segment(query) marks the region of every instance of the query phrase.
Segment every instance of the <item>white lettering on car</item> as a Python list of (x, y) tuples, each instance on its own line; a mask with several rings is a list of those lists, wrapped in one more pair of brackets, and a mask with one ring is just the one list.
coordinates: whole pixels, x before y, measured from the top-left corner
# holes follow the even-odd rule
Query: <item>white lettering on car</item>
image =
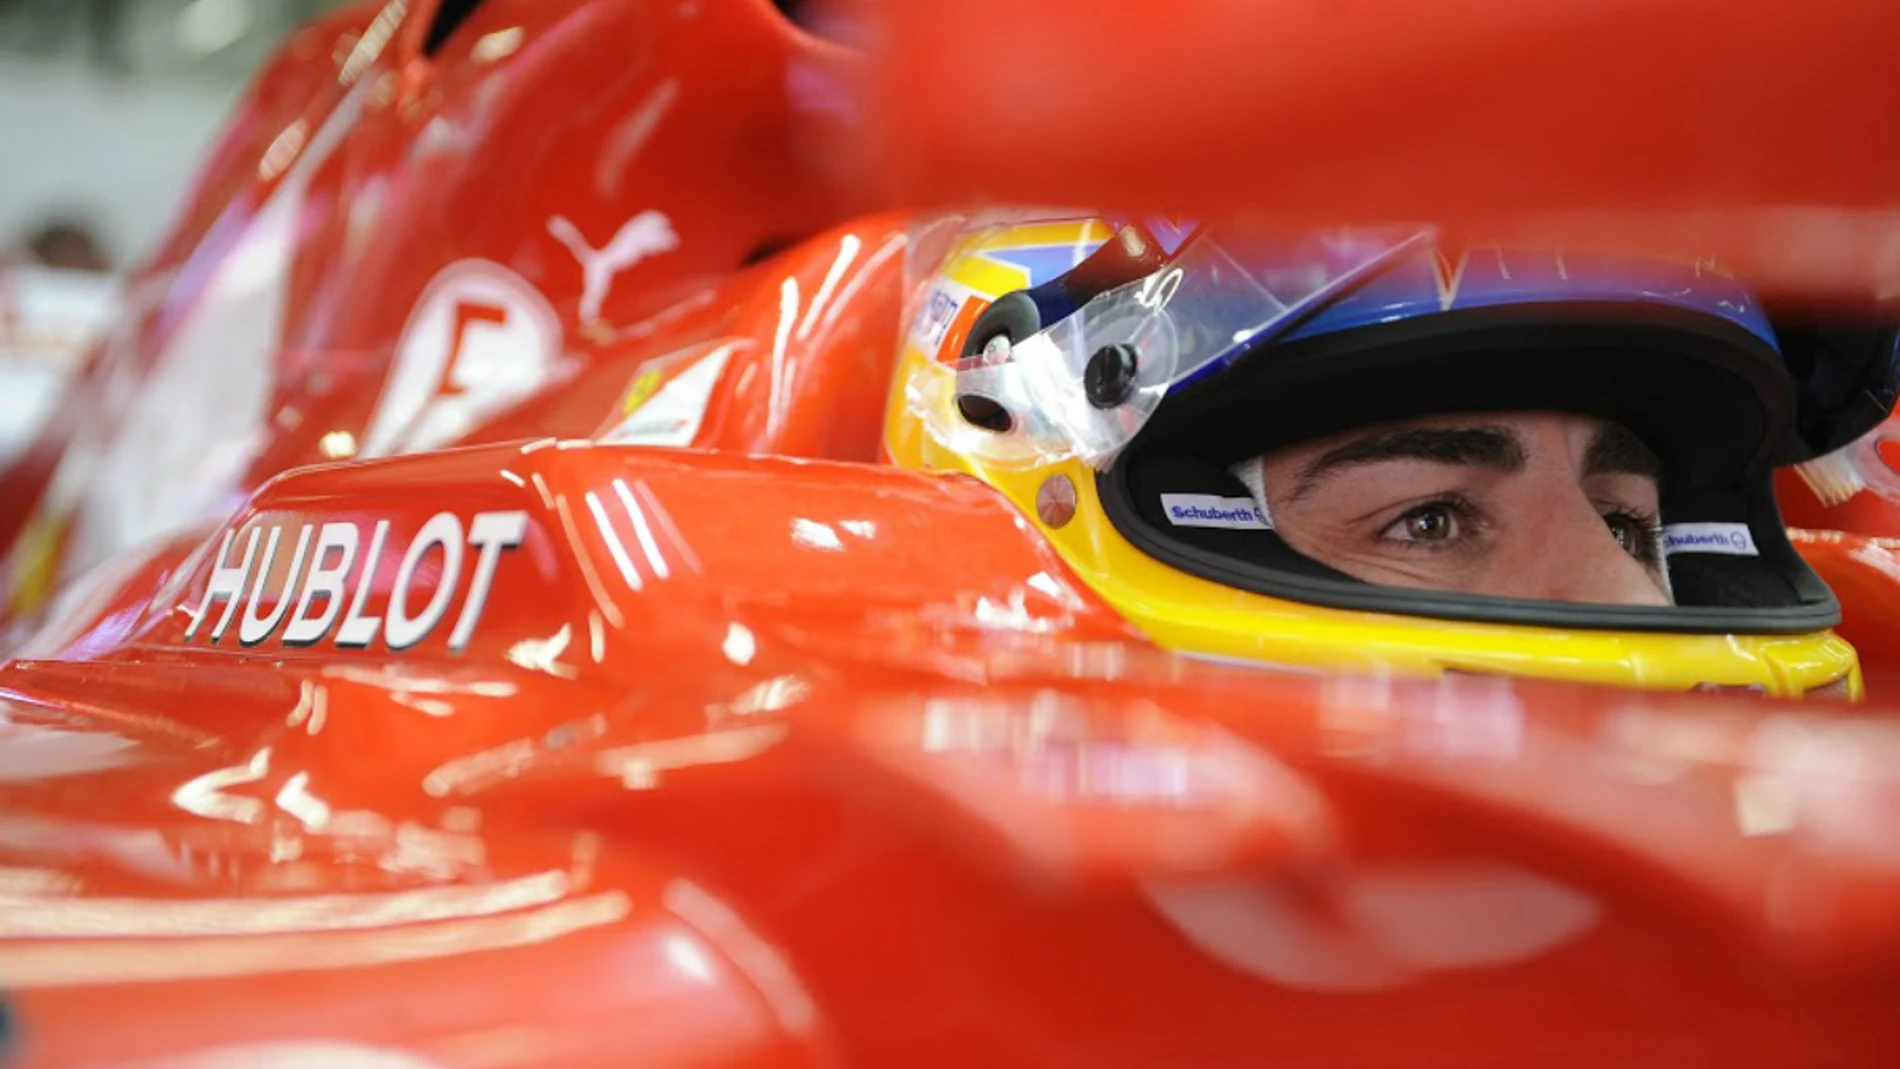
[[(355, 524), (346, 522), (323, 523), (317, 537), (316, 550), (302, 593), (282, 638), (284, 644), (290, 646), (309, 646), (321, 639), (329, 630), (343, 610), (344, 584), (356, 560), (359, 547), (359, 534)], [(326, 600), (321, 614), (314, 618), (309, 614), (313, 599), (319, 596)], [(332, 550), (341, 555), (334, 565), (325, 565)]]
[(226, 532), (207, 584), (205, 598), (185, 635), (187, 641), (193, 638), (216, 600), (226, 601), (225, 611), (209, 637), (214, 643), (222, 638), (238, 606), (238, 602), (255, 556), (259, 532), (253, 529), (249, 534), (241, 563), (235, 567), (228, 567), (226, 563), (236, 535), (236, 531)]
[(336, 640), (338, 646), (346, 648), (365, 648), (374, 640), (382, 622), (381, 617), (364, 615), (363, 610), (370, 595), (375, 563), (379, 560), (390, 525), (388, 520), (377, 522), (373, 532), (369, 551), (350, 606)]
[[(206, 640), (219, 643), (237, 617), (240, 644), (253, 648), (278, 633), (285, 647), (308, 647), (318, 644), (336, 628), (333, 640), (337, 648), (366, 649), (380, 635), (391, 651), (407, 650), (428, 638), (450, 614), (470, 549), (475, 554), (469, 584), (447, 642), (452, 653), (466, 649), (480, 624), (504, 551), (522, 545), (528, 530), (527, 513), (520, 510), (477, 513), (466, 527), (456, 513), (440, 512), (429, 518), (400, 552), (392, 586), (388, 586), (384, 616), (368, 612), (391, 526), (387, 519), (375, 523), (366, 552), (359, 554), (363, 533), (356, 523), (341, 521), (300, 524), (278, 597), (267, 607), (266, 586), (277, 577), (273, 566), (290, 529), (289, 524), (245, 531), (241, 554), (235, 552), (240, 531), (225, 533), (184, 639), (193, 642), (213, 612), (222, 609)], [(416, 606), (418, 577), (431, 557), (441, 561), (425, 604)], [(348, 576), (361, 563), (353, 592), (347, 589)]]
[[(410, 648), (429, 634), (447, 611), (448, 603), (459, 580), (462, 562), (464, 531), (460, 521), (453, 513), (439, 513), (426, 522), (403, 556), (390, 597), (383, 635), (391, 651)], [(438, 582), (428, 604), (419, 614), (411, 616), (407, 602), (409, 592), (413, 587), (415, 571), (431, 550), (439, 546), (443, 556)]]
[[(257, 609), (267, 580), (271, 574), (282, 529), (272, 528), (266, 544), (266, 548), (251, 589), (251, 594), (240, 623), (239, 636), (241, 644), (248, 647), (257, 645), (277, 629), (290, 605), (290, 598), (280, 598), (267, 618), (258, 616)], [(296, 548), (286, 579), (286, 591), (294, 583), (301, 570), (309, 545), (311, 530), (309, 525), (304, 525), (299, 534)]]

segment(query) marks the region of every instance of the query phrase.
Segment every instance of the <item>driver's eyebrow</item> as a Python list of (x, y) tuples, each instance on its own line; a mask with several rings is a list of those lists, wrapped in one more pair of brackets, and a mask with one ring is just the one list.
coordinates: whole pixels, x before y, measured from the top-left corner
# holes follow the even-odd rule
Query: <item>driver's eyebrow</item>
[(1504, 427), (1481, 425), (1451, 428), (1427, 427), (1375, 432), (1349, 441), (1323, 454), (1305, 467), (1290, 500), (1296, 501), (1318, 487), (1327, 478), (1344, 469), (1395, 460), (1420, 460), (1445, 465), (1478, 467), (1506, 473), (1522, 472), (1526, 464), (1526, 451), (1515, 433)]
[(1629, 474), (1660, 480), (1662, 473), (1662, 464), (1656, 455), (1635, 434), (1618, 424), (1605, 422), (1599, 425), (1585, 454), (1583, 473), (1585, 477), (1603, 474)]

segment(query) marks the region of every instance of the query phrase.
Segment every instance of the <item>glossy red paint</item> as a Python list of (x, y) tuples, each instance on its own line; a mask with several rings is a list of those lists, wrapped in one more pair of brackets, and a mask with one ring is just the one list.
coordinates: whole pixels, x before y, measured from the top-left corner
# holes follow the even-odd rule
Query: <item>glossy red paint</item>
[(830, 230), (759, 265), (707, 284), (664, 311), (630, 329), (559, 388), (541, 392), (471, 433), (464, 442), (498, 442), (545, 436), (609, 435), (631, 404), (652, 396), (641, 376), (651, 373), (663, 382), (691, 363), (711, 357), (723, 361), (724, 371), (692, 444), (700, 448), (866, 462), (877, 459), (900, 309), (906, 217), (874, 214)]
[(1791, 529), (1791, 536), (1799, 552), (1836, 593), (1842, 604), (1843, 620), (1836, 630), (1856, 647), (1861, 659), (1870, 700), (1887, 705), (1900, 696), (1900, 620), (1895, 617), (1894, 585), (1900, 581), (1900, 540), (1842, 532)]
[[(854, 118), (836, 79), (847, 58), (755, 1), (487, 0), (435, 56), (422, 51), (436, 3), (354, 5), (295, 39), (246, 100), (63, 426), (6, 485), (53, 484), (6, 569), (16, 607), (91, 556), (106, 561), (19, 622), (0, 670), (0, 989), (19, 1066), (992, 1066), (1184, 1064), (1886, 1066), (1898, 1058), (1900, 720), (1844, 710), (1452, 678), (1433, 683), (1299, 676), (1195, 662), (1159, 652), (1079, 584), (1027, 520), (984, 486), (875, 464), (900, 297), (905, 217), (869, 214), (837, 142)], [(1890, 546), (1829, 531), (1800, 542), (1849, 603), (1848, 631), (1875, 665), (1900, 664)], [(126, 550), (125, 487), (166, 504), (157, 540)]]
[(1900, 91), (1885, 74), (1900, 27), (1900, 10), (1884, 0), (1838, 0), (1816, 15), (1773, 0), (1683, 0), (1662, 4), (1525, 5), (1506, 0), (1362, 0), (1349, 4), (1187, 0), (1160, 8), (1146, 0), (1102, 0), (1081, 13), (1065, 5), (976, 0), (958, 4), (857, 4), (877, 20), (868, 36), (882, 45), (870, 81), (885, 144), (883, 169), (911, 203), (1011, 202), (1122, 205), (1299, 227), (1348, 219), (1437, 219), (1494, 239), (1709, 255), (1781, 286), (1878, 296), (1892, 292), (1900, 150), (1866, 136), (1879, 117), (1900, 112)]
[[(474, 559), (392, 575), (390, 551), (343, 569), (367, 617), (444, 596), (453, 610), (397, 657), (384, 634), (359, 650), (339, 645), (342, 624), (305, 647), (191, 631), (219, 563), (208, 552), (143, 568), (0, 676), (9, 705), (0, 846), (15, 908), (0, 914), (0, 955), (28, 1064), (95, 1064), (293, 1039), (398, 1051), (431, 1064), (906, 1064), (1044, 1064), (1052, 1051), (1100, 1065), (1224, 1059), (1517, 1065), (1536, 1051), (1570, 1065), (1659, 1057), (1687, 1065), (1883, 1064), (1900, 1046), (1889, 1008), (1900, 944), (1900, 869), (1884, 834), (1900, 801), (1900, 725), (1736, 700), (1642, 696), (1457, 677), (1433, 684), (1286, 676), (1184, 662), (1145, 647), (1075, 585), (1033, 531), (983, 487), (865, 466), (545, 443), (310, 469), (276, 479), (204, 546), (292, 524), (391, 520), (393, 547), (440, 514), (525, 513), (519, 544), (499, 554), (484, 610), (459, 653), (451, 630), (475, 577)], [(231, 627), (304, 584), (259, 562)]]
[[(269, 475), (298, 464), (452, 441), (544, 386), (605, 360), (623, 359), (661, 325), (703, 303), (734, 268), (812, 237), (864, 210), (839, 143), (853, 116), (837, 80), (847, 53), (794, 27), (765, 0), (680, 4), (625, 0), (559, 3), (486, 0), (435, 55), (420, 50), (437, 3), (356, 5), (296, 36), (237, 113), (170, 238), (133, 281), (126, 324), (54, 421), (63, 430), (0, 481), (0, 537), (25, 528), (31, 505), (50, 562), (6, 576), (15, 608), (38, 603), (52, 576), (70, 576), (157, 529), (209, 522)], [(516, 371), (499, 389), (469, 391), (452, 417), (404, 438), (415, 412), (454, 393), (454, 362), (471, 335), (433, 327), (424, 298), (429, 293), (512, 320)], [(599, 427), (615, 397), (562, 433), (586, 435)], [(405, 388), (402, 367), (421, 367), (422, 389)], [(470, 263), (500, 282), (466, 282)], [(64, 457), (73, 470), (61, 481), (52, 472)], [(132, 403), (158, 392), (169, 404)]]
[(1890, 419), (1860, 443), (1803, 470), (1787, 469), (1777, 472), (1776, 490), (1785, 520), (1792, 526), (1828, 531), (1843, 531), (1876, 538), (1900, 537), (1900, 466), (1896, 466), (1895, 446), (1900, 443), (1900, 421)]
[(1895, 468), (1892, 444), (1900, 430), (1900, 421), (1890, 419), (1867, 438), (1816, 463), (1776, 472), (1776, 494), (1785, 521), (1790, 524), (1796, 547), (1836, 593), (1843, 605), (1843, 621), (1837, 630), (1859, 650), (1870, 697), (1883, 702), (1900, 693), (1900, 618), (1895, 617), (1893, 585), (1900, 575), (1900, 468)]

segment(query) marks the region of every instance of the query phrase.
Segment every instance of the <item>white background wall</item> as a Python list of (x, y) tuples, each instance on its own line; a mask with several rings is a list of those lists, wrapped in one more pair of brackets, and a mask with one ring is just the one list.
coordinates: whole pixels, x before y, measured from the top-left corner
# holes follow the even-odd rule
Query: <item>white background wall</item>
[(14, 250), (33, 227), (52, 213), (74, 213), (89, 219), (117, 267), (128, 267), (157, 241), (203, 154), (243, 86), (220, 79), (160, 78), (114, 79), (73, 60), (30, 60), (9, 56), (0, 62), (0, 250)]

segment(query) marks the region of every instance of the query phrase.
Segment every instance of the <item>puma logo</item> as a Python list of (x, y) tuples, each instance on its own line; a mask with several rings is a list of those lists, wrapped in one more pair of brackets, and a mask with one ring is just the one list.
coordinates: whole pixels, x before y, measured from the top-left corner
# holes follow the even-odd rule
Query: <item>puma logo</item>
[(579, 311), (582, 324), (596, 320), (618, 274), (645, 259), (677, 248), (679, 242), (668, 216), (656, 210), (646, 210), (628, 220), (605, 246), (599, 249), (593, 248), (575, 225), (563, 216), (556, 215), (549, 220), (548, 232), (569, 249), (581, 266), (584, 284)]

